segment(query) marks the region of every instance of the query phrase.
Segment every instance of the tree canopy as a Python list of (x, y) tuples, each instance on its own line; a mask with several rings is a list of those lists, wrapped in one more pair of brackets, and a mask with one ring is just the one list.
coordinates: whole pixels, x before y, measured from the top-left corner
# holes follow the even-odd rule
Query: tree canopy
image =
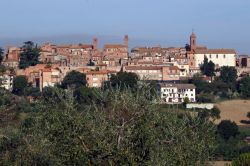
[(115, 75), (113, 74), (110, 79), (111, 86), (114, 87), (118, 87), (122, 88), (122, 89), (126, 87), (134, 89), (137, 86), (139, 79), (138, 75), (134, 73), (123, 72), (119, 72)]
[(86, 75), (77, 71), (73, 70), (74, 71), (69, 72), (64, 78), (61, 84), (63, 88), (73, 88), (75, 89), (81, 86), (86, 86), (87, 82), (86, 79)]
[(219, 135), (224, 139), (227, 140), (231, 137), (235, 137), (238, 133), (239, 135), (239, 131), (238, 127), (235, 122), (231, 122), (230, 120), (225, 120), (221, 121), (217, 128), (219, 129), (217, 130)]
[(202, 72), (202, 74), (203, 74), (209, 77), (215, 76), (215, 64), (211, 61), (208, 62), (208, 58), (206, 57), (205, 56), (204, 61), (200, 68)]
[(237, 79), (237, 70), (234, 68), (236, 67), (224, 66), (220, 69), (220, 79), (225, 83), (231, 86), (231, 88), (235, 88)]
[(246, 76), (248, 77), (244, 77), (240, 82), (240, 89), (241, 95), (245, 98), (249, 98), (250, 96), (250, 76)]
[(20, 57), (19, 68), (24, 69), (30, 66), (34, 66), (39, 63), (40, 50), (37, 45), (33, 45), (35, 44), (31, 41), (27, 41), (27, 43), (26, 41), (22, 47), (22, 51), (20, 55)]
[(16, 76), (13, 81), (13, 93), (17, 95), (23, 95), (24, 93), (25, 88), (28, 86), (28, 81), (26, 77), (27, 76)]

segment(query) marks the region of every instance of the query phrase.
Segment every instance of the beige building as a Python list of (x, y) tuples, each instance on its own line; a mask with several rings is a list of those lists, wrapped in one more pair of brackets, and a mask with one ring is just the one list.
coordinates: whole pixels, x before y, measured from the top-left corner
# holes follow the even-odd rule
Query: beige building
[(40, 80), (39, 85), (40, 91), (44, 90), (43, 89), (43, 88), (48, 87), (53, 87), (57, 84), (58, 84), (62, 81), (61, 72), (58, 68), (46, 68), (39, 71), (39, 82)]
[(140, 79), (145, 80), (149, 80), (164, 81), (168, 81), (179, 80), (180, 78), (180, 69), (176, 66), (125, 66), (123, 69), (123, 71), (129, 72), (137, 74), (140, 78)]
[(115, 74), (117, 72), (113, 71), (105, 70), (101, 70), (99, 71), (90, 71), (85, 73), (86, 75), (86, 76), (88, 87), (102, 87), (103, 83), (109, 80), (111, 76), (111, 74)]

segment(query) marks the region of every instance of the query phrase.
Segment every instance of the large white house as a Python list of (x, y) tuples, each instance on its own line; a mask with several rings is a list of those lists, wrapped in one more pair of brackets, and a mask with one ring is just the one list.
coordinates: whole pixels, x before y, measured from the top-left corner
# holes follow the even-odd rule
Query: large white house
[(163, 103), (183, 103), (185, 98), (188, 98), (190, 102), (196, 102), (196, 89), (195, 85), (191, 84), (162, 84), (160, 85), (161, 89), (161, 99)]

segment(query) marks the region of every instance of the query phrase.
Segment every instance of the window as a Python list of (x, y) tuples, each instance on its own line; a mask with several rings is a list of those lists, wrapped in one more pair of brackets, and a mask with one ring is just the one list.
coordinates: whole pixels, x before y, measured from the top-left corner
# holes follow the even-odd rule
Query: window
[(210, 54), (209, 57), (210, 58), (213, 56)]
[(216, 56), (217, 60), (218, 58), (218, 53)]
[(226, 55), (224, 53), (223, 57), (226, 58)]

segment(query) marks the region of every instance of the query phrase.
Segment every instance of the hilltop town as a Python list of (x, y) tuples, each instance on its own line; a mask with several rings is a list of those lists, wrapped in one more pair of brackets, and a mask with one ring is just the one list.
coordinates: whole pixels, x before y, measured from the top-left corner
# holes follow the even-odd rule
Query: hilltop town
[[(186, 94), (182, 97), (167, 97), (168, 94), (161, 94), (165, 102), (183, 102), (185, 97), (189, 97), (189, 101), (196, 102), (194, 86), (178, 85), (179, 89), (175, 84), (179, 84), (185, 80), (191, 79), (196, 73), (202, 73), (201, 66), (206, 58), (214, 64), (215, 71), (225, 66), (234, 67), (237, 71), (238, 80), (242, 76), (250, 74), (250, 58), (245, 55), (238, 55), (234, 49), (211, 49), (197, 44), (197, 37), (193, 31), (190, 37), (189, 44), (183, 47), (169, 47), (167, 48), (159, 46), (151, 47), (136, 47), (129, 50), (129, 36), (125, 35), (122, 43), (114, 44), (105, 44), (103, 48), (98, 48), (98, 38), (93, 38), (93, 43), (87, 44), (79, 44), (57, 45), (50, 43), (46, 43), (39, 46), (39, 52), (38, 63), (25, 66), (20, 65), (21, 57), (25, 47), (8, 47), (3, 56), (2, 65), (10, 69), (0, 75), (5, 79), (1, 86), (12, 91), (13, 79), (16, 76), (25, 76), (30, 84), (42, 91), (45, 87), (59, 85), (69, 72), (74, 70), (86, 74), (87, 87), (102, 87), (104, 82), (109, 80), (112, 74), (123, 72), (134, 73), (138, 75), (141, 80), (148, 80), (155, 81), (161, 86), (170, 88), (173, 86), (177, 89), (189, 90), (191, 86), (194, 93), (190, 93)], [(203, 79), (211, 83), (211, 78), (203, 74)], [(219, 71), (214, 73), (219, 76)], [(31, 42), (27, 44), (35, 44)]]

